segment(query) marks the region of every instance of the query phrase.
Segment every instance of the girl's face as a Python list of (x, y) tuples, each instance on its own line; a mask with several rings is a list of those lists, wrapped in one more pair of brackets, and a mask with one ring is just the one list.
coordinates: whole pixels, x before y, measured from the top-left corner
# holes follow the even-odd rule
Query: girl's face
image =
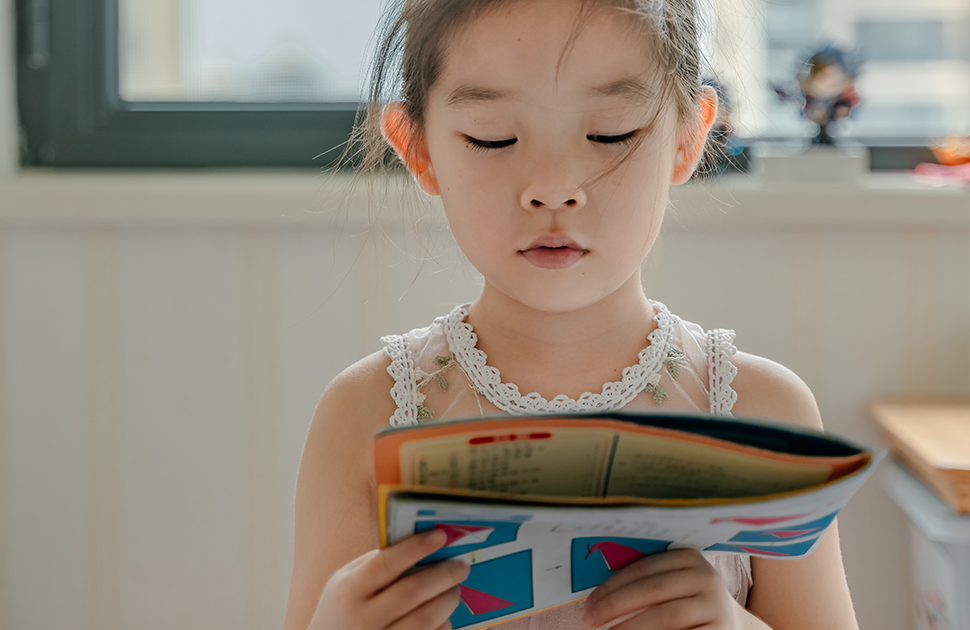
[[(443, 69), (429, 96), (424, 139), (428, 164), (413, 170), (426, 192), (440, 193), (452, 232), (463, 252), (491, 286), (525, 305), (548, 312), (572, 311), (593, 304), (625, 286), (639, 292), (639, 270), (660, 229), (670, 183), (688, 179), (695, 157), (687, 154), (673, 101), (660, 101), (656, 64), (630, 16), (614, 9), (597, 6), (577, 28), (578, 1), (540, 0), (518, 3), (490, 12), (458, 31), (445, 49)], [(640, 143), (631, 155), (610, 172), (635, 143)]]

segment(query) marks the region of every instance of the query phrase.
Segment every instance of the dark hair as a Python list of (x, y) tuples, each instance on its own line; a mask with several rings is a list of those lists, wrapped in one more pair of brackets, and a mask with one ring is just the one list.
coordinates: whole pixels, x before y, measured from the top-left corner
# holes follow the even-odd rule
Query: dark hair
[[(366, 108), (359, 116), (344, 158), (358, 157), (359, 171), (372, 173), (383, 170), (395, 160), (389, 160), (389, 148), (381, 133), (381, 119), (384, 107), (390, 102), (401, 102), (412, 133), (423, 133), (428, 94), (439, 77), (447, 40), (461, 27), (488, 11), (525, 0), (390, 0), (370, 71)], [(680, 118), (695, 117), (700, 87), (700, 54), (694, 0), (580, 0), (576, 28), (582, 23), (581, 17), (593, 6), (608, 5), (629, 14), (641, 28), (660, 66), (661, 98), (674, 97)]]
[(854, 77), (858, 75), (861, 61), (857, 56), (832, 45), (825, 45), (814, 52), (803, 61), (798, 71), (798, 80), (800, 84), (813, 79), (821, 72), (827, 68), (833, 66), (841, 70), (846, 76)]

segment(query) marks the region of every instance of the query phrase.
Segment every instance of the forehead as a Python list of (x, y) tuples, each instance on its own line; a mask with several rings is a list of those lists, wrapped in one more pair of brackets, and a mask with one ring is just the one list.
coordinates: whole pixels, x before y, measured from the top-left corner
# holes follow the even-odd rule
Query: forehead
[(447, 107), (462, 107), (503, 99), (534, 101), (572, 99), (623, 98), (640, 103), (656, 91), (656, 68), (648, 41), (634, 15), (614, 7), (591, 3), (580, 14), (581, 4), (578, 0), (533, 0), (514, 2), (488, 12), (460, 28), (446, 41), (441, 72), (432, 92), (432, 101)]

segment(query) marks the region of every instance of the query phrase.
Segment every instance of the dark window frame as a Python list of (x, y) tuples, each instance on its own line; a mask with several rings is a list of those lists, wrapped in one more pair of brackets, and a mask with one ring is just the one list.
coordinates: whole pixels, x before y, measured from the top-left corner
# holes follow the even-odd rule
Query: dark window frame
[[(349, 136), (361, 104), (354, 103), (125, 102), (118, 94), (117, 0), (16, 0), (18, 100), (21, 126), (21, 164), (25, 166), (122, 168), (211, 167), (287, 167), (326, 168), (333, 165)], [(933, 158), (926, 138), (857, 138), (870, 149), (872, 170), (903, 170)], [(748, 146), (764, 139), (743, 138)], [(735, 166), (745, 169), (746, 160)]]
[(117, 3), (113, 0), (17, 0), (17, 50), (18, 97), (22, 132), (21, 163), (26, 166), (103, 167), (202, 167), (267, 166), (316, 168), (330, 166), (341, 152), (339, 148), (348, 138), (359, 107), (358, 103), (233, 103), (125, 102), (118, 96)]

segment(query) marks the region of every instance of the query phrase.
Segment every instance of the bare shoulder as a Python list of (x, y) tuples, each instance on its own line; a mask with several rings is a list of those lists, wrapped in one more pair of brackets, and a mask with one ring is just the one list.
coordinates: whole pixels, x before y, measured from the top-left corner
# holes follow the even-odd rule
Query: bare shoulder
[(378, 546), (376, 503), (371, 442), (373, 434), (388, 422), (396, 407), (389, 393), (394, 381), (387, 371), (389, 359), (381, 353), (374, 353), (346, 369), (331, 382), (320, 399), (311, 422), (300, 463), (296, 487), (294, 561), (284, 629), (289, 630), (305, 629), (315, 610), (324, 585), (335, 571), (353, 559)]
[(370, 441), (375, 432), (387, 424), (395, 409), (395, 405), (390, 395), (393, 379), (386, 370), (390, 360), (382, 353), (378, 352), (368, 356), (341, 372), (326, 388), (316, 408), (306, 439), (298, 480), (298, 490), (301, 482), (314, 483), (318, 472), (325, 473), (329, 482), (344, 476), (348, 484), (370, 483), (372, 479)]
[(732, 384), (739, 397), (732, 412), (739, 416), (771, 419), (821, 429), (822, 424), (818, 407), (813, 394), (805, 382), (791, 370), (781, 364), (762, 357), (738, 351), (732, 361), (739, 371)]
[(391, 361), (383, 352), (375, 352), (352, 365), (336, 376), (324, 392), (315, 412), (314, 422), (333, 423), (356, 425), (368, 424), (364, 419), (382, 417), (385, 424), (395, 410), (395, 405), (389, 393), (395, 382), (386, 369)]

